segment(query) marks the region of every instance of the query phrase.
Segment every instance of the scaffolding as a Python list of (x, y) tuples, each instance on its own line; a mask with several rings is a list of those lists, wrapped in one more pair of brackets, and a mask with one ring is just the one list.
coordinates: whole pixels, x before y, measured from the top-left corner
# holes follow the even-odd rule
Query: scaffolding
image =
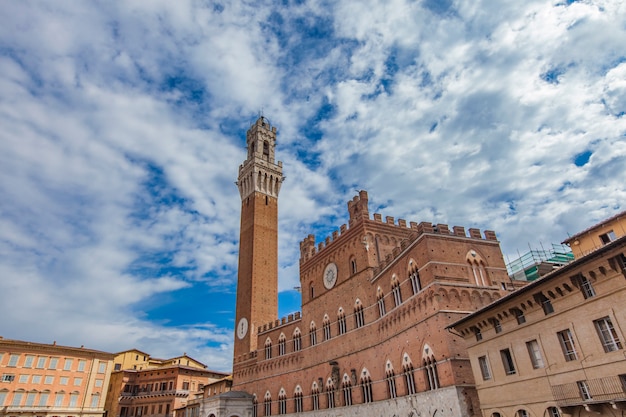
[(574, 260), (574, 256), (569, 247), (561, 244), (552, 244), (550, 249), (543, 249), (539, 250), (531, 248), (528, 252), (516, 259), (507, 263), (507, 271), (511, 279), (516, 280), (533, 281), (547, 273)]

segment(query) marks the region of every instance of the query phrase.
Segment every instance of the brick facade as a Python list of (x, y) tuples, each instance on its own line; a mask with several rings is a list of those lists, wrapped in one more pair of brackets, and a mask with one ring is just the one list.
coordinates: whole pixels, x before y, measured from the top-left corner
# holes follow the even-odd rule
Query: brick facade
[[(344, 414), (369, 407), (382, 407), (390, 401), (437, 395), (437, 391), (446, 389), (447, 403), (454, 402), (455, 415), (470, 416), (480, 413), (470, 366), (462, 340), (444, 330), (449, 324), (504, 295), (516, 286), (509, 280), (495, 233), (442, 224), (414, 223), (374, 214), (370, 219), (367, 192), (361, 191), (348, 205), (349, 222), (317, 245), (314, 236), (310, 235), (301, 242), (300, 277), (302, 292), (302, 312), (280, 319), (274, 317), (254, 329), (256, 349), (237, 350), (237, 335), (233, 371), (233, 390), (245, 391), (255, 396), (257, 416), (286, 414), (319, 409), (320, 415)], [(252, 279), (259, 287), (276, 286), (275, 277), (263, 278), (258, 274)], [(262, 243), (256, 243), (250, 248), (242, 242), (242, 257), (249, 257)], [(238, 291), (237, 312), (261, 307), (242, 305)], [(239, 272), (239, 284), (248, 292), (251, 288)], [(242, 228), (250, 219), (245, 207), (242, 211)], [(264, 224), (268, 219), (255, 217), (254, 221)]]

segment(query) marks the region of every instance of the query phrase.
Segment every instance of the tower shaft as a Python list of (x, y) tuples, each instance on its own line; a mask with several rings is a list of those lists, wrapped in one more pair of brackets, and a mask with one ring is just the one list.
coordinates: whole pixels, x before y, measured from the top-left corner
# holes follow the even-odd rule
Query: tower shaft
[(260, 117), (248, 130), (246, 140), (248, 150), (246, 159), (239, 169), (239, 174), (237, 183), (242, 201), (236, 313), (236, 324), (234, 358), (257, 349), (257, 326), (274, 321), (278, 316), (277, 288), (278, 284), (278, 196), (283, 179), (281, 162), (275, 163), (274, 154), (276, 139), (276, 128), (271, 126), (264, 117)]

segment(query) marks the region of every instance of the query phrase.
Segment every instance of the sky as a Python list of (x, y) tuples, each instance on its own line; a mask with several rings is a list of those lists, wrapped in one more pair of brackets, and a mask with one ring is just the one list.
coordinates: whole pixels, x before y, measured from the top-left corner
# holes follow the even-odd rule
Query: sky
[(283, 162), (285, 179), (279, 197), (279, 316), (299, 310), (299, 242), (311, 232), (319, 242), (348, 221), (346, 202), (363, 189), (369, 192), (370, 212), (404, 219), (495, 230), (506, 260), (542, 245), (546, 247), (626, 208), (626, 3), (619, 1), (512, 0), (468, 1), (437, 0), (129, 1), (0, 1), (0, 306), (0, 337), (89, 348), (113, 352), (136, 348), (163, 359), (186, 353), (215, 370), (231, 370), (241, 197), (234, 183), (246, 155), (245, 132), (261, 113), (278, 128), (277, 159)]

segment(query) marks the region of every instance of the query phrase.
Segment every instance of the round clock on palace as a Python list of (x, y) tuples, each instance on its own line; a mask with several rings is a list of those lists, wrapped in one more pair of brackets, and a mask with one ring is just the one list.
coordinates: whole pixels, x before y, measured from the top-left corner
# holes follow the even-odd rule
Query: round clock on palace
[(237, 326), (237, 336), (239, 339), (243, 339), (247, 333), (248, 327), (248, 322), (246, 318), (241, 318)]
[(333, 288), (336, 283), (337, 279), (337, 267), (335, 263), (331, 262), (326, 267), (323, 274), (323, 282), (325, 289), (329, 289)]

